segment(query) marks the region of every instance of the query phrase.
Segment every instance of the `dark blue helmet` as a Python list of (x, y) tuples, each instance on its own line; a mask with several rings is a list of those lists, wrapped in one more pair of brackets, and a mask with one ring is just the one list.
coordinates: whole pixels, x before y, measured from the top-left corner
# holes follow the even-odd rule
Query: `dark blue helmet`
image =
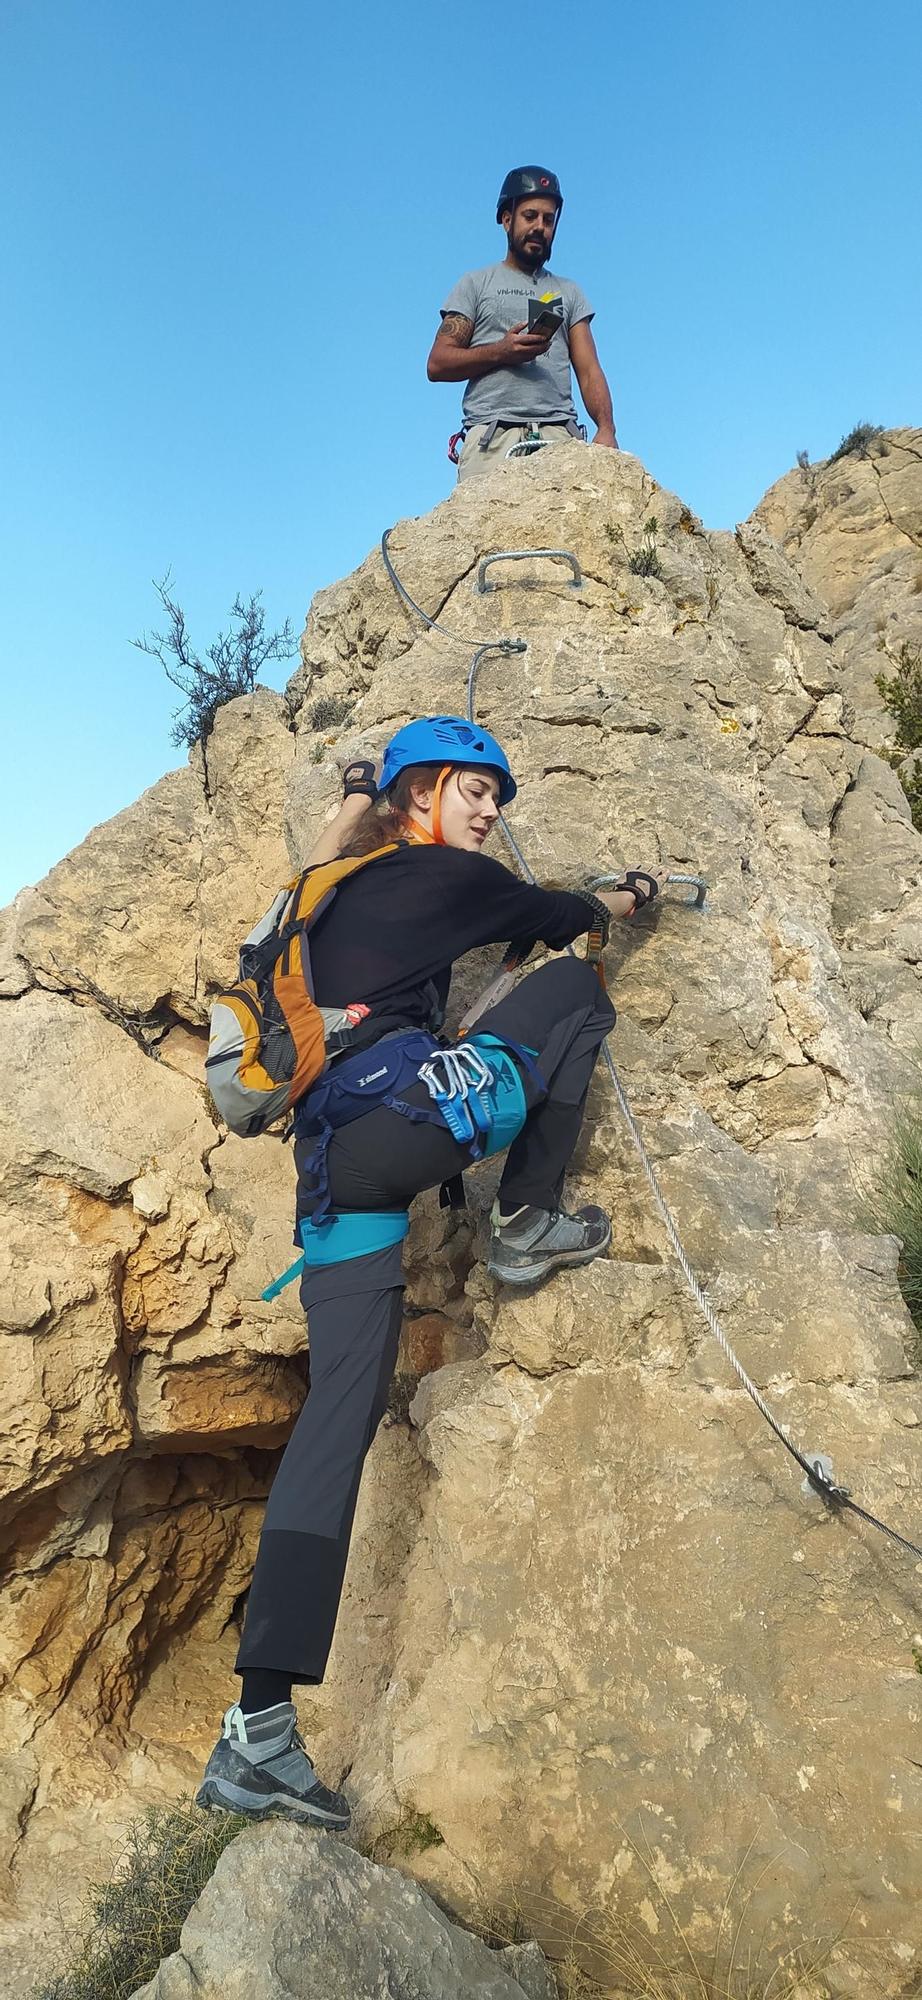
[(536, 166), (525, 166), (511, 171), (506, 175), (498, 198), (496, 220), (500, 222), (504, 211), (514, 207), (516, 202), (526, 196), (536, 194), (548, 197), (556, 202), (558, 217), (562, 209), (563, 199), (557, 176), (549, 170)]

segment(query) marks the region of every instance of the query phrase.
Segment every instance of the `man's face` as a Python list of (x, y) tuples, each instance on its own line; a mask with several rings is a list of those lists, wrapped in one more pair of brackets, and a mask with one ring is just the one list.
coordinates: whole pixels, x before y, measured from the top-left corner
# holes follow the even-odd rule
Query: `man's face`
[(519, 201), (513, 211), (504, 211), (502, 221), (512, 251), (525, 268), (536, 270), (548, 259), (556, 228), (557, 210), (554, 200), (544, 196), (528, 196)]

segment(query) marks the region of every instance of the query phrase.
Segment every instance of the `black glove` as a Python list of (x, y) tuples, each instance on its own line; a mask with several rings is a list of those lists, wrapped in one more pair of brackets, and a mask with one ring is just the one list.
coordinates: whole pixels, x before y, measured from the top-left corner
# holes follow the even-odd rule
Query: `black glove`
[(343, 799), (360, 794), (365, 796), (374, 804), (378, 795), (375, 779), (375, 767), (372, 761), (357, 760), (346, 767), (343, 773)]
[(659, 885), (655, 878), (646, 872), (638, 870), (628, 870), (615, 886), (616, 891), (627, 891), (635, 896), (635, 907), (639, 909), (644, 907), (655, 898), (659, 891)]

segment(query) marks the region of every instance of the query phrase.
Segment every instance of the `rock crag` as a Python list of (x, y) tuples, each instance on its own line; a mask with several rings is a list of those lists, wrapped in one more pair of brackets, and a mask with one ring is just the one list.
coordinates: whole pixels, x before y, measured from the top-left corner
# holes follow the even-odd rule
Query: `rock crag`
[[(660, 862), (710, 882), (704, 917), (671, 896), (612, 940), (607, 976), (621, 1016), (612, 1049), (681, 1235), (741, 1359), (799, 1443), (831, 1453), (837, 1478), (914, 1541), (922, 1525), (922, 1399), (892, 1241), (867, 1232), (862, 1193), (914, 1071), (922, 992), (922, 845), (884, 745), (870, 652), (916, 633), (922, 541), (922, 432), (878, 438), (871, 458), (786, 476), (735, 534), (710, 532), (632, 458), (572, 445), (503, 468), (393, 533), (391, 554), (409, 591), (458, 641), (425, 631), (394, 595), (378, 553), (315, 600), (287, 696), (261, 691), (222, 710), (207, 749), (94, 834), (5, 914), (0, 967), (7, 1055), (0, 1091), (0, 1199), (4, 1210), (0, 1528), (6, 1557), (0, 1842), (10, 1867), (11, 1992), (25, 1995), (50, 1903), (68, 1917), (87, 1874), (103, 1872), (138, 1805), (191, 1790), (234, 1686), (231, 1669), (264, 1497), (305, 1385), (306, 1336), (293, 1289), (266, 1306), (259, 1292), (291, 1259), (292, 1165), (277, 1139), (241, 1143), (218, 1126), (201, 1080), (209, 994), (234, 970), (237, 945), (336, 805), (341, 765), (416, 713), (460, 708), (475, 646), (516, 636), (528, 651), (482, 658), (476, 704), (521, 778), (513, 828), (539, 878), (572, 885), (599, 870)], [(402, 1865), (459, 1914), (518, 1899), (542, 1936), (542, 1910), (614, 1909), (670, 1959), (670, 1910), (706, 1954), (737, 1870), (767, 1964), (808, 1937), (835, 1938), (824, 1977), (837, 2000), (903, 1995), (922, 1956), (917, 1884), (922, 1566), (812, 1497), (729, 1370), (682, 1284), (610, 1089), (598, 1078), (570, 1186), (614, 1213), (612, 1257), (523, 1300), (496, 1293), (473, 1254), (496, 1168), (471, 1176), (471, 1220), (459, 1223), (423, 1199), (410, 1236), (408, 1314), (392, 1409), (369, 1460), (328, 1686), (301, 1692), (301, 1723), (329, 1782), (348, 1770), (358, 1837), (381, 1853), (409, 1812), (431, 1821), (440, 1839)], [(546, 559), (494, 565), (482, 594), (477, 565), (492, 551), (563, 546), (577, 554), (584, 583)], [(654, 516), (658, 574), (637, 574), (635, 555)], [(164, 1966), (150, 1996), (185, 1993)], [(483, 970), (458, 978), (457, 1011)], [(252, 1837), (296, 1844), (291, 1828)]]
[(534, 1943), (495, 1950), (451, 1922), (424, 1892), (391, 1869), (379, 1868), (339, 1842), (278, 1822), (246, 1835), (229, 1846), (183, 1929), (180, 1949), (163, 1962), (156, 1976), (133, 2000), (318, 2000), (361, 2000), (361, 1996), (426, 1995), (426, 2000), (556, 2000), (556, 1983)]

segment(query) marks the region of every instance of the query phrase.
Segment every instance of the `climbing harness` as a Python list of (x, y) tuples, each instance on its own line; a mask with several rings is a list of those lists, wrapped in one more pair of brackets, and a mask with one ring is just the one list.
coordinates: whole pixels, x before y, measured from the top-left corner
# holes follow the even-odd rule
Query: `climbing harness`
[(470, 1040), (441, 1050), (418, 1071), (453, 1138), (470, 1149), (472, 1164), (506, 1149), (518, 1135), (526, 1120), (526, 1099), (520, 1071), (512, 1056), (517, 1056), (538, 1083), (542, 1096), (547, 1090), (535, 1066), (534, 1051), (486, 1032)]
[(420, 1066), (440, 1048), (434, 1032), (424, 1029), (396, 1030), (354, 1053), (341, 1057), (302, 1098), (294, 1113), (295, 1141), (313, 1140), (312, 1150), (303, 1165), (312, 1182), (312, 1220), (320, 1224), (331, 1209), (327, 1161), (328, 1148), (334, 1132), (382, 1105), (416, 1122), (442, 1123), (436, 1111), (409, 1104), (400, 1093), (418, 1081)]
[(262, 1300), (269, 1303), (307, 1270), (325, 1268), (391, 1248), (405, 1238), (409, 1229), (409, 1211), (331, 1211), (320, 1224), (308, 1218), (300, 1222), (298, 1231), (303, 1247), (301, 1255), (260, 1294)]
[(541, 423), (548, 427), (563, 428), (570, 437), (585, 442), (587, 435), (586, 428), (574, 417), (567, 419), (530, 419), (508, 420), (494, 419), (487, 423), (483, 436), (478, 441), (478, 449), (484, 453), (489, 449), (498, 430), (521, 429), (524, 435), (503, 453), (504, 459), (526, 457), (552, 444), (555, 440), (541, 436)]
[[(532, 424), (526, 429), (522, 438), (507, 449), (503, 455), (505, 459), (509, 459), (529, 456), (549, 445), (552, 441), (542, 437), (536, 425)], [(480, 448), (486, 450), (486, 444), (482, 440)]]
[[(305, 1254), (263, 1290), (262, 1298), (270, 1302), (310, 1264), (339, 1262), (397, 1242), (406, 1231), (378, 1240), (373, 1231), (380, 1219), (375, 1213), (337, 1214), (331, 1206), (327, 1155), (334, 1132), (382, 1105), (416, 1123), (443, 1125), (459, 1143), (468, 1147), (471, 1165), (508, 1148), (526, 1121), (526, 1100), (519, 1064), (531, 1074), (540, 1100), (547, 1092), (535, 1062), (535, 1052), (516, 1042), (484, 1032), (468, 1044), (444, 1048), (428, 1029), (398, 1030), (337, 1061), (297, 1106), (293, 1125), (296, 1139), (314, 1142), (302, 1170), (312, 1183), (312, 1216), (300, 1225)], [(409, 1103), (400, 1093), (419, 1081), (426, 1085), (432, 1108)], [(328, 1233), (335, 1220), (335, 1236)]]
[[(808, 1456), (792, 1440), (737, 1357), (690, 1262), (663, 1193), (607, 1042), (602, 1043), (602, 1055), (618, 1104), (629, 1131), (671, 1248), (694, 1300), (732, 1370), (779, 1441), (803, 1471), (805, 1489), (823, 1499), (832, 1512), (847, 1511), (871, 1525), (922, 1562), (922, 1548), (855, 1501), (848, 1488), (834, 1481), (830, 1456), (816, 1451)], [(524, 641), (481, 641), (470, 664), (467, 683), (467, 713), (472, 727), (476, 727), (476, 687), (480, 664), (487, 653), (526, 651)], [(537, 880), (501, 810), (497, 816), (501, 832), (528, 883), (538, 887)], [(387, 533), (381, 542), (389, 575), (399, 596), (433, 629), (441, 629), (409, 598), (386, 555)], [(488, 992), (501, 987), (508, 992), (522, 960), (508, 955)], [(698, 876), (670, 875), (668, 881), (695, 886), (694, 908), (704, 911), (708, 884)], [(594, 889), (621, 878), (598, 876), (591, 879)], [(473, 1009), (462, 1024), (466, 1031)], [(483, 1000), (474, 1004), (479, 1015)], [(567, 947), (568, 955), (575, 956), (572, 946)]]
[[(505, 452), (504, 458), (527, 456), (554, 442), (541, 436), (537, 421), (492, 419), (485, 425), (484, 434), (478, 441), (478, 449), (487, 452), (498, 430), (513, 429), (524, 429), (526, 434)], [(460, 463), (459, 446), (462, 447), (472, 425), (465, 425), (449, 437), (447, 448), (448, 459), (456, 466)], [(586, 426), (572, 418), (564, 422), (556, 419), (554, 427), (564, 427), (569, 435), (585, 442), (587, 438)]]

